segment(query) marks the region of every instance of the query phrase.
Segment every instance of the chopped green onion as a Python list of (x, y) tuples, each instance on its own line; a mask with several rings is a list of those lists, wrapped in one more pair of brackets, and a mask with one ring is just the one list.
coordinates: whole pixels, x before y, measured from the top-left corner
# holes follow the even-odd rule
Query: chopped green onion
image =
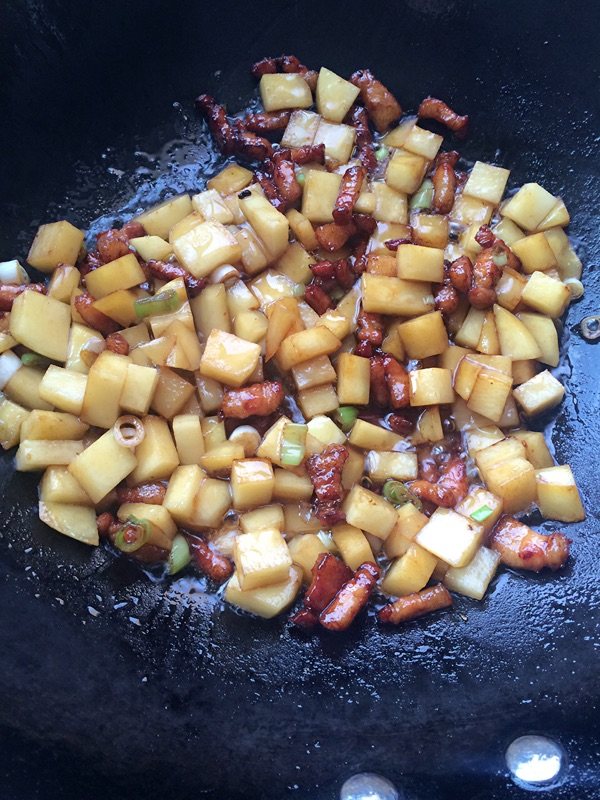
[(493, 509), (487, 505), (483, 505), (471, 514), (470, 515), (471, 518), (478, 522), (483, 522), (492, 515)]
[(507, 265), (508, 261), (506, 253), (502, 252), (492, 256), (492, 259), (495, 265), (499, 267), (504, 267)]
[(26, 352), (21, 355), (21, 363), (25, 366), (46, 366), (50, 363), (48, 359), (41, 355), (37, 353), (33, 352)]
[(184, 536), (180, 534), (176, 534), (172, 542), (172, 547), (169, 555), (168, 566), (169, 575), (174, 575), (183, 569), (192, 560), (188, 543)]
[(389, 153), (388, 148), (382, 145), (375, 151), (375, 155), (376, 159), (380, 162), (384, 160), (388, 157)]
[(151, 523), (145, 519), (140, 519), (132, 515), (130, 515), (115, 535), (114, 544), (121, 552), (128, 553), (133, 553), (142, 547), (148, 540), (151, 534)]
[(280, 453), (280, 460), (282, 465), (291, 466), (299, 466), (303, 461), (305, 454), (305, 442), (308, 429), (307, 425), (301, 424), (289, 423), (284, 426), (282, 437)]
[(410, 211), (430, 209), (433, 201), (433, 182), (429, 179), (425, 179), (419, 188), (412, 197), (410, 201)]
[(305, 181), (305, 174), (302, 172), (300, 172), (296, 174), (296, 179), (298, 183), (302, 186), (304, 185)]
[(146, 317), (171, 313), (177, 311), (181, 305), (181, 301), (177, 293), (173, 288), (160, 292), (152, 297), (137, 299), (134, 303), (135, 314), (138, 319), (142, 319)]
[(415, 496), (405, 484), (399, 481), (393, 480), (387, 480), (383, 487), (383, 494), (384, 498), (394, 505), (399, 506), (411, 503), (419, 510), (423, 507), (419, 498)]
[(348, 432), (353, 426), (358, 416), (358, 409), (352, 406), (340, 406), (336, 412), (336, 420), (337, 422), (344, 432)]

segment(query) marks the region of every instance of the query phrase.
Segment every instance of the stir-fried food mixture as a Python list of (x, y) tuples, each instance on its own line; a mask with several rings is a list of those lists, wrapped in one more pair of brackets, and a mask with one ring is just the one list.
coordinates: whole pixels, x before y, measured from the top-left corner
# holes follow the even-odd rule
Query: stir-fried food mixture
[(313, 72), (292, 55), (264, 59), (253, 66), (264, 110), (232, 118), (211, 95), (199, 95), (195, 106), (228, 162), (197, 194), (175, 196), (91, 240), (65, 219), (40, 226), (27, 257), (29, 266), (49, 275), (47, 282), (33, 282), (17, 259), (0, 264), (0, 434), (3, 447), (16, 449), (16, 470), (41, 472), (39, 516), (49, 527), (89, 545), (99, 545), (172, 575), (188, 567), (205, 574), (227, 603), (268, 619), (292, 607), (291, 623), (303, 629), (345, 630), (368, 604), (382, 623), (397, 624), (452, 605), (452, 592), (481, 601), (500, 564), (518, 570), (560, 570), (569, 558), (569, 540), (562, 532), (538, 533), (520, 520), (536, 507), (543, 518), (568, 524), (586, 516), (570, 468), (555, 464), (542, 433), (529, 430), (526, 423), (560, 404), (566, 390), (550, 371), (560, 363), (556, 322), (581, 291), (581, 264), (564, 230), (570, 217), (563, 200), (533, 181), (505, 195), (510, 169), (479, 161), (468, 167), (457, 149), (468, 130), (469, 120), (435, 97), (424, 98), (416, 114), (406, 114), (392, 93), (366, 68), (344, 78), (325, 68)]

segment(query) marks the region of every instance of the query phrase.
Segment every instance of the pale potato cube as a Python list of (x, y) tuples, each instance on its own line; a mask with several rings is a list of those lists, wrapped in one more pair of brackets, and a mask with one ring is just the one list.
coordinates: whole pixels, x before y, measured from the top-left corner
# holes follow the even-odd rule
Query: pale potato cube
[(234, 560), (241, 589), (245, 591), (282, 582), (288, 575), (292, 560), (288, 547), (280, 531), (276, 529), (264, 529), (239, 535), (234, 546)]
[(431, 132), (421, 128), (415, 124), (410, 129), (403, 145), (406, 150), (413, 153), (421, 156), (431, 162), (436, 156), (443, 141), (443, 136)]
[(21, 438), (29, 440), (43, 439), (48, 440), (74, 440), (81, 439), (90, 427), (75, 416), (67, 413), (35, 409), (28, 414), (21, 427)]
[(411, 225), (413, 232), (413, 242), (417, 245), (421, 245), (431, 248), (444, 249), (448, 245), (449, 237), (449, 227), (448, 218), (445, 216), (426, 213), (413, 213), (411, 216)]
[(155, 368), (129, 363), (119, 402), (122, 409), (132, 414), (141, 415), (147, 414), (154, 396), (159, 380), (159, 373)]
[(431, 516), (428, 523), (416, 534), (415, 542), (434, 555), (454, 567), (462, 567), (469, 563), (484, 539), (485, 533), (482, 525), (450, 509), (444, 508), (438, 508)]
[(229, 230), (235, 238), (241, 249), (241, 262), (245, 272), (251, 275), (259, 274), (272, 259), (266, 250), (266, 247), (251, 226), (246, 222), (240, 207), (240, 214), (241, 218), (237, 228), (230, 225)]
[(237, 315), (234, 321), (234, 331), (235, 335), (242, 339), (252, 342), (257, 343), (261, 342), (267, 334), (269, 323), (266, 317), (261, 311), (242, 311)]
[(135, 237), (129, 240), (130, 245), (132, 246), (144, 261), (152, 260), (166, 260), (172, 253), (172, 247), (170, 243), (158, 236), (145, 235), (147, 236)]
[(93, 502), (97, 503), (101, 500), (136, 468), (137, 462), (136, 456), (132, 449), (119, 445), (110, 429), (77, 456), (69, 465), (69, 470)]
[(510, 395), (512, 387), (512, 376), (508, 376), (494, 370), (484, 370), (478, 374), (468, 400), (467, 405), (469, 409), (488, 418), (494, 422), (499, 423), (502, 419), (506, 403)]
[(490, 425), (482, 428), (473, 428), (469, 429), (464, 432), (465, 442), (470, 455), (473, 455), (479, 451), (500, 441), (505, 437), (500, 428), (495, 425)]
[(519, 440), (525, 446), (525, 455), (528, 461), (537, 469), (542, 469), (554, 466), (554, 461), (546, 443), (543, 433), (539, 432), (524, 430), (511, 432), (511, 437)]
[(398, 509), (397, 521), (394, 528), (384, 543), (384, 551), (389, 558), (394, 558), (404, 554), (417, 534), (428, 522), (428, 517), (421, 512), (411, 503), (406, 503)]
[(306, 419), (311, 419), (318, 415), (329, 413), (336, 410), (339, 406), (339, 399), (333, 386), (329, 385), (325, 385), (298, 392), (297, 400), (301, 410)]
[(416, 592), (424, 588), (430, 579), (437, 562), (436, 557), (415, 543), (411, 543), (405, 553), (394, 561), (386, 573), (381, 586), (383, 592), (393, 596), (402, 596)]
[(349, 443), (359, 448), (367, 450), (392, 450), (403, 441), (401, 437), (389, 430), (361, 419), (357, 419), (353, 426), (348, 439)]
[(59, 301), (33, 291), (25, 291), (15, 298), (10, 315), (10, 332), (16, 341), (33, 351), (56, 361), (65, 362), (67, 358), (69, 335), (71, 320), (70, 307)]
[(398, 325), (398, 332), (405, 350), (409, 358), (419, 360), (443, 353), (448, 347), (448, 334), (440, 311), (436, 311), (414, 318)]
[(169, 231), (169, 243), (172, 244), (178, 237), (182, 236), (204, 221), (204, 217), (198, 212), (194, 211), (172, 226), (172, 227)]
[(96, 427), (109, 428), (115, 423), (120, 414), (120, 398), (124, 387), (128, 372), (129, 361), (128, 357), (106, 350), (101, 353), (93, 364), (88, 375), (81, 413), (81, 419)]
[(311, 514), (310, 510), (306, 510), (303, 504), (291, 503), (283, 506), (284, 516), (285, 521), (284, 528), (286, 535), (290, 536), (294, 536), (299, 533), (312, 532), (318, 532), (322, 527), (320, 521)]
[(538, 470), (536, 474), (537, 498), (537, 504), (543, 517), (549, 519), (565, 522), (572, 522), (584, 520), (586, 515), (582, 504), (579, 492), (570, 466), (564, 465)]
[(320, 115), (310, 111), (300, 110), (292, 111), (288, 124), (281, 140), (282, 147), (287, 148), (295, 148), (312, 145), (313, 144), (315, 135), (321, 119)]
[[(549, 366), (556, 367), (559, 362), (559, 346), (557, 330), (553, 320), (548, 317), (543, 315), (525, 312), (519, 312), (516, 316), (527, 328), (533, 336), (542, 352), (538, 359), (541, 362)], [(522, 362), (514, 362), (513, 366), (518, 363), (532, 365), (532, 370), (528, 377), (523, 380), (519, 380), (518, 383), (523, 383), (527, 380), (535, 375), (535, 362), (532, 360)]]
[(523, 458), (513, 458), (499, 463), (486, 470), (486, 484), (492, 493), (502, 499), (504, 513), (510, 514), (527, 509), (536, 499), (536, 490), (535, 471), (530, 462)]
[(231, 506), (230, 486), (228, 482), (212, 478), (205, 478), (200, 485), (195, 500), (191, 519), (187, 523), (193, 530), (219, 527), (225, 514)]
[(79, 270), (75, 267), (62, 264), (55, 269), (47, 288), (47, 295), (66, 304), (70, 304), (70, 299), (73, 291), (78, 288), (81, 280), (81, 275)]
[(477, 198), (491, 204), (495, 205), (499, 204), (505, 189), (510, 174), (510, 170), (499, 167), (479, 161), (476, 161), (463, 190), (464, 194)]
[(326, 327), (340, 340), (351, 333), (354, 327), (357, 310), (357, 305), (360, 299), (360, 292), (359, 288), (360, 284), (357, 283), (338, 303), (336, 308), (328, 311), (319, 318), (318, 324)]
[[(46, 371), (39, 385), (39, 392), (41, 397), (50, 404), (49, 408), (55, 406), (61, 410), (78, 416), (81, 412), (87, 384), (87, 376), (73, 371), (50, 365)], [(18, 372), (23, 372), (25, 366)]]
[(337, 393), (340, 404), (352, 404), (365, 405), (369, 403), (370, 385), (370, 363), (368, 359), (348, 353), (341, 353), (338, 359), (337, 366)]
[[(228, 296), (226, 288), (222, 283), (206, 286), (190, 303), (196, 331), (203, 339), (208, 337), (213, 329), (231, 333), (231, 323), (228, 305)], [(241, 307), (236, 313), (242, 313)]]
[[(398, 223), (379, 222), (376, 223), (376, 227), (367, 244), (367, 252), (369, 256), (374, 255), (382, 255), (391, 256), (395, 261), (395, 257), (386, 246), (385, 242), (391, 239), (398, 238), (408, 238), (411, 233), (410, 226)], [(382, 274), (387, 274), (385, 270), (370, 270)], [(395, 269), (391, 275), (397, 275)]]
[(461, 359), (454, 372), (453, 379), (453, 385), (457, 394), (467, 402), (468, 402), (478, 377), (483, 368), (481, 364), (468, 355)]
[(521, 261), (524, 273), (529, 274), (538, 271), (545, 271), (551, 269), (557, 265), (556, 259), (554, 253), (547, 240), (544, 233), (540, 232), (524, 237), (513, 243), (511, 248)]
[(489, 223), (494, 210), (494, 206), (479, 199), (461, 194), (457, 195), (452, 209), (450, 213), (450, 219), (455, 222), (464, 225), (476, 224), (479, 226)]
[(132, 324), (137, 319), (134, 304), (137, 298), (135, 292), (128, 290), (119, 290), (110, 293), (104, 297), (99, 299), (94, 302), (92, 307), (96, 310), (104, 314), (117, 322), (121, 325), (126, 327)]
[(396, 509), (384, 498), (359, 485), (355, 485), (350, 491), (345, 500), (342, 507), (348, 523), (382, 540), (386, 539), (396, 524), (397, 516)]
[(401, 121), (399, 122), (398, 126), (387, 133), (382, 140), (384, 145), (393, 148), (402, 148), (412, 128), (417, 122), (416, 117), (406, 117)]
[(482, 546), (477, 551), (470, 563), (462, 567), (450, 567), (443, 576), (443, 583), (452, 591), (477, 600), (482, 600), (489, 585), (495, 574), (500, 561), (500, 555), (495, 551)]
[(199, 224), (173, 241), (173, 249), (180, 263), (198, 279), (211, 273), (216, 267), (229, 263), (235, 263), (241, 258), (242, 250), (235, 238), (221, 223), (210, 221)]
[(302, 582), (302, 571), (296, 565), (289, 568), (287, 579), (280, 583), (246, 591), (241, 591), (237, 572), (231, 577), (225, 589), (224, 600), (229, 603), (263, 618), (270, 619), (289, 608), (295, 599), (300, 589)]
[(226, 476), (231, 470), (235, 461), (245, 458), (245, 451), (243, 445), (235, 441), (226, 441), (218, 445), (209, 449), (201, 458), (200, 462), (202, 467), (211, 474), (217, 476)]
[(274, 464), (281, 465), (280, 459), (281, 443), (284, 427), (292, 421), (283, 414), (265, 433), (261, 443), (256, 452), (258, 457), (267, 459)]
[(238, 387), (248, 380), (257, 367), (261, 353), (259, 344), (252, 343), (226, 332), (215, 329), (209, 335), (200, 365), (200, 371), (203, 376), (217, 380), (230, 386)]
[(521, 298), (524, 303), (535, 310), (550, 317), (555, 318), (562, 316), (571, 299), (569, 288), (563, 283), (541, 272), (534, 272), (525, 286), (522, 293)]
[(417, 316), (434, 310), (434, 300), (430, 284), (425, 282), (409, 281), (383, 275), (363, 273), (361, 280), (363, 305), (364, 310), (368, 312), (402, 316)]
[(410, 406), (424, 406), (445, 404), (454, 402), (454, 392), (452, 386), (452, 375), (450, 370), (434, 368), (412, 370), (409, 374)]
[(198, 491), (205, 474), (197, 464), (186, 464), (175, 468), (170, 477), (163, 503), (165, 508), (176, 522), (180, 524), (185, 524), (192, 518), (194, 505)]
[[(234, 318), (238, 313), (248, 310), (255, 310), (259, 308), (259, 303), (255, 295), (251, 292), (243, 281), (239, 280), (227, 287), (226, 294), (226, 302), (230, 318)], [(200, 320), (197, 320), (197, 328), (199, 326)]]
[(286, 337), (278, 350), (278, 361), (281, 368), (286, 371), (299, 364), (319, 356), (328, 355), (338, 350), (341, 345), (340, 340), (327, 328), (323, 326), (296, 332)]
[(215, 416), (207, 417), (201, 420), (201, 425), (206, 452), (223, 444), (227, 439), (223, 420)]
[(144, 440), (136, 447), (137, 466), (131, 476), (131, 483), (135, 484), (147, 481), (168, 479), (180, 462), (170, 430), (166, 421), (158, 417), (149, 415), (142, 420), (145, 433)]
[(224, 201), (220, 193), (214, 189), (209, 189), (192, 196), (192, 203), (194, 210), (201, 214), (205, 220), (214, 220), (226, 225), (234, 222), (234, 218), (231, 211)]
[(194, 393), (194, 386), (172, 370), (163, 367), (158, 370), (159, 378), (158, 383), (151, 402), (151, 409), (160, 415), (167, 419), (171, 419), (176, 414), (181, 412), (186, 403), (190, 401)]
[(525, 446), (522, 441), (511, 436), (503, 439), (477, 451), (473, 456), (481, 476), (486, 483), (489, 469), (502, 462), (516, 458), (526, 459), (526, 453)]
[(385, 175), (385, 182), (392, 188), (399, 192), (407, 194), (413, 194), (418, 189), (422, 182), (427, 168), (427, 160), (420, 155), (406, 150), (396, 150), (393, 155), (388, 164)]
[(476, 349), (479, 343), (485, 320), (485, 312), (474, 307), (470, 307), (459, 328), (454, 337), (455, 344), (465, 348)]
[(346, 440), (346, 436), (334, 422), (328, 417), (323, 415), (319, 415), (310, 420), (307, 425), (308, 434), (324, 445), (333, 444), (344, 444)]
[[(75, 322), (71, 327), (69, 341), (67, 358), (65, 366), (69, 371), (73, 371), (85, 374), (89, 373), (89, 366), (85, 363), (81, 357), (81, 350), (87, 342), (94, 340), (100, 345), (104, 340), (101, 334), (89, 327)], [(143, 329), (146, 330), (145, 324)]]
[(200, 464), (200, 460), (204, 454), (205, 450), (200, 418), (195, 414), (182, 414), (174, 417), (172, 421), (173, 433), (180, 463), (183, 465), (196, 464)]
[(538, 183), (529, 183), (523, 185), (519, 190), (501, 209), (502, 215), (511, 219), (520, 227), (528, 231), (534, 230), (550, 212), (555, 205), (557, 198), (544, 189)]
[(431, 406), (423, 411), (419, 416), (417, 422), (417, 431), (413, 438), (414, 443), (418, 443), (419, 437), (426, 442), (436, 442), (440, 441), (444, 438), (445, 434), (443, 429), (439, 406)]
[[(318, 249), (319, 246), (312, 223), (308, 218), (295, 209), (290, 209), (286, 214), (292, 233), (303, 247), (312, 250)], [(295, 279), (294, 275), (287, 271), (284, 273)]]
[[(34, 367), (20, 366), (4, 386), (4, 392), (9, 399), (22, 406), (33, 409), (52, 410), (54, 405), (61, 405), (48, 402), (41, 395), (42, 382), (45, 375), (40, 369)], [(2, 355), (16, 357), (10, 350)], [(75, 414), (71, 408), (61, 409)]]
[(178, 222), (191, 213), (193, 209), (189, 195), (184, 194), (167, 200), (139, 215), (134, 219), (142, 224), (147, 234), (154, 235), (166, 240), (168, 237), (170, 229)]
[(295, 536), (289, 543), (289, 550), (293, 563), (299, 567), (302, 571), (304, 583), (310, 583), (312, 576), (312, 568), (315, 564), (319, 556), (330, 551), (321, 539), (315, 533), (307, 533)]
[(39, 519), (53, 529), (85, 544), (96, 545), (100, 544), (96, 522), (96, 515), (94, 509), (84, 505), (73, 505), (39, 501)]
[(306, 173), (302, 201), (302, 215), (312, 223), (318, 224), (332, 222), (333, 218), (332, 213), (338, 195), (341, 178), (340, 174), (310, 170)]
[(143, 283), (147, 279), (135, 255), (131, 253), (106, 264), (88, 273), (86, 277), (86, 289), (96, 298), (102, 298), (113, 292), (128, 289)]
[(239, 509), (250, 508), (267, 504), (271, 502), (274, 486), (274, 478), (273, 467), (269, 461), (258, 458), (236, 460), (233, 464), (231, 471), (231, 486), (234, 508)]
[(288, 247), (289, 223), (285, 215), (279, 211), (263, 196), (253, 193), (248, 196), (240, 199), (240, 207), (244, 215), (263, 243), (271, 259), (279, 258)]
[(561, 277), (564, 280), (571, 277), (578, 279), (581, 277), (582, 265), (580, 260), (574, 251), (571, 245), (568, 237), (561, 228), (555, 227), (545, 232), (545, 235), (555, 255), (558, 264)]
[(303, 77), (298, 73), (279, 73), (275, 74), (265, 74), (260, 78), (259, 89), (264, 108), (266, 112), (294, 108), (307, 108), (311, 106), (313, 101), (310, 89)]
[(24, 422), (28, 417), (30, 412), (18, 404), (12, 402), (5, 397), (0, 398), (0, 445), (6, 450), (11, 448), (19, 443), (21, 429)]
[(397, 247), (397, 259), (398, 277), (407, 280), (422, 281), (438, 283), (443, 281), (444, 267), (444, 251), (439, 249), (410, 244), (404, 244)]
[(323, 66), (319, 73), (316, 90), (316, 103), (318, 112), (326, 119), (338, 123), (343, 120), (359, 93), (360, 89)]
[(467, 495), (455, 508), (456, 511), (466, 517), (474, 520), (482, 526), (486, 535), (490, 532), (500, 517), (503, 510), (502, 500), (491, 493), (482, 487), (475, 486), (471, 486)]
[(400, 361), (404, 361), (406, 355), (403, 343), (398, 330), (401, 323), (402, 322), (396, 321), (389, 325), (385, 336), (381, 345), (383, 351), (392, 355)]
[(314, 490), (312, 483), (306, 474), (296, 474), (286, 469), (274, 469), (274, 482), (273, 495), (274, 499), (285, 502), (302, 501), (310, 501)]
[[(311, 264), (315, 263), (315, 258), (307, 252), (304, 246), (298, 242), (291, 242), (281, 257), (277, 260), (276, 266), (277, 270), (288, 277), (293, 281), (299, 283), (307, 283), (312, 279)], [(290, 216), (290, 211), (286, 216), (292, 228)], [(310, 226), (312, 231), (312, 226), (308, 220), (304, 221)], [(300, 212), (295, 212), (301, 217)], [(315, 248), (319, 246), (316, 243)]]
[(313, 142), (314, 145), (325, 144), (325, 152), (326, 162), (332, 165), (342, 164), (348, 161), (352, 153), (355, 141), (356, 133), (356, 129), (352, 126), (330, 122), (321, 118)]
[(371, 450), (367, 455), (365, 465), (370, 477), (377, 483), (383, 483), (386, 479), (391, 478), (403, 481), (416, 479), (418, 471), (417, 454), (410, 452), (385, 452)]
[(508, 310), (498, 305), (494, 305), (494, 316), (502, 354), (516, 360), (537, 359), (542, 354), (541, 350), (532, 334), (522, 322)]
[(506, 217), (502, 217), (498, 223), (492, 227), (492, 231), (510, 247), (525, 236), (524, 232), (510, 219)]
[(348, 490), (358, 483), (364, 472), (364, 464), (365, 458), (362, 452), (346, 445), (348, 452), (348, 457), (344, 465), (342, 472), (342, 485), (344, 489)]
[(15, 457), (15, 467), (17, 471), (38, 471), (54, 465), (69, 465), (83, 450), (83, 443), (78, 440), (28, 440), (22, 439)]
[(513, 395), (525, 413), (529, 416), (539, 414), (559, 404), (564, 396), (565, 390), (561, 383), (547, 370), (545, 370), (513, 390)]
[(247, 533), (268, 528), (270, 529), (274, 528), (283, 532), (285, 526), (285, 522), (283, 509), (281, 505), (275, 504), (261, 507), (247, 512), (241, 515), (239, 519), (240, 526), (243, 533)]
[(27, 260), (30, 265), (44, 272), (52, 272), (60, 263), (75, 265), (85, 234), (66, 220), (40, 225), (30, 248)]
[(547, 215), (537, 227), (537, 230), (545, 231), (557, 226), (564, 227), (568, 225), (570, 221), (570, 215), (563, 200), (558, 197), (554, 206)]
[(350, 569), (355, 570), (364, 563), (376, 561), (375, 560), (371, 547), (365, 535), (360, 529), (345, 523), (339, 523), (333, 527), (332, 532), (333, 542), (338, 549), (342, 558)]
[(253, 172), (237, 164), (228, 164), (224, 169), (208, 180), (207, 185), (209, 189), (215, 190), (222, 195), (226, 195), (239, 192), (248, 186), (253, 180)]
[[(373, 203), (373, 207), (371, 211), (361, 212), (358, 201), (354, 208), (358, 213), (371, 213), (374, 219), (384, 222), (408, 224), (408, 204), (406, 194), (397, 191), (383, 182), (374, 182), (372, 185)], [(358, 200), (366, 195), (364, 191)]]
[(92, 501), (69, 471), (66, 466), (50, 466), (45, 471), (42, 479), (40, 483), (40, 500), (45, 503), (52, 503), (52, 502), (75, 505), (93, 506)]
[(298, 390), (309, 389), (336, 381), (336, 372), (328, 356), (319, 356), (301, 363), (291, 369), (293, 379)]

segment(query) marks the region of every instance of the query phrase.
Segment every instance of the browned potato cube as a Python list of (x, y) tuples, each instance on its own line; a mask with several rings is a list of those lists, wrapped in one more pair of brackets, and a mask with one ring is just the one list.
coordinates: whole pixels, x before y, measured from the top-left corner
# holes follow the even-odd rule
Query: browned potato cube
[(327, 328), (323, 326), (293, 333), (285, 338), (278, 351), (278, 361), (282, 369), (287, 371), (296, 365), (317, 357), (334, 353), (341, 345), (340, 340)]
[(231, 471), (231, 486), (234, 507), (238, 509), (252, 508), (270, 503), (273, 495), (274, 481), (273, 467), (268, 460), (257, 458), (241, 459), (233, 463)]
[(543, 412), (559, 404), (564, 396), (565, 390), (561, 383), (547, 370), (545, 370), (513, 390), (513, 395), (525, 413), (530, 417)]
[(448, 347), (448, 336), (441, 312), (435, 311), (415, 318), (398, 325), (398, 331), (405, 350), (409, 358), (419, 360), (443, 353)]
[(555, 318), (562, 316), (571, 299), (569, 288), (563, 283), (541, 272), (534, 272), (525, 286), (522, 293), (521, 298), (524, 303), (535, 310), (550, 317)]
[(428, 247), (424, 247), (412, 244), (403, 244), (397, 248), (397, 259), (398, 277), (407, 280), (411, 280), (438, 283), (442, 282), (444, 271), (444, 250)]
[(282, 582), (287, 576), (292, 563), (292, 559), (287, 545), (280, 531), (275, 529), (265, 529), (239, 535), (236, 541), (234, 549), (234, 557), (240, 588), (245, 591)]
[(348, 524), (352, 525), (371, 534), (381, 540), (385, 540), (392, 530), (397, 521), (397, 514), (395, 508), (386, 499), (356, 484), (350, 491), (343, 504), (343, 508)]
[(66, 220), (40, 225), (30, 249), (27, 260), (30, 265), (44, 272), (52, 272), (60, 263), (75, 265), (85, 234)]
[(203, 376), (217, 380), (230, 386), (238, 387), (247, 381), (257, 367), (261, 350), (258, 344), (252, 343), (226, 332), (215, 329), (209, 335), (200, 365), (200, 371)]
[(452, 386), (452, 375), (449, 370), (437, 368), (417, 369), (409, 373), (410, 382), (409, 386), (411, 406), (426, 406), (450, 403), (454, 401), (454, 392)]
[(532, 465), (523, 458), (514, 458), (499, 463), (488, 469), (486, 473), (486, 484), (492, 493), (502, 499), (504, 512), (510, 514), (527, 509), (536, 499), (536, 488), (535, 471)]

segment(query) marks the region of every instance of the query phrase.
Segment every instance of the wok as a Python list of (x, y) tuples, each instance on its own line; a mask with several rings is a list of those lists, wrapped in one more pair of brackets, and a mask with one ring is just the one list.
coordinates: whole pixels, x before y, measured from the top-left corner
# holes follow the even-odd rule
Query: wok
[(565, 198), (574, 220), (571, 228), (586, 266), (586, 295), (569, 310), (565, 328), (565, 355), (559, 371), (569, 396), (548, 424), (558, 463), (571, 463), (589, 511), (587, 522), (568, 527), (574, 558), (562, 574), (535, 576), (502, 571), (484, 603), (458, 599), (454, 612), (388, 631), (365, 619), (346, 635), (299, 636), (282, 619), (272, 622), (243, 618), (202, 592), (203, 583), (186, 577), (169, 585), (151, 583), (133, 566), (60, 537), (36, 521), (36, 476), (13, 473), (11, 453), (1, 458), (0, 563), (0, 721), (3, 751), (0, 794), (12, 800), (193, 797), (333, 800), (347, 776), (363, 769), (388, 775), (413, 798), (518, 798), (526, 795), (507, 778), (502, 752), (515, 736), (536, 731), (561, 741), (570, 759), (564, 783), (550, 795), (565, 800), (598, 797), (598, 646), (598, 426), (600, 349), (584, 342), (573, 329), (579, 318), (597, 312), (600, 245), (596, 209), (600, 188), (600, 119), (596, 33), (600, 17), (596, 3), (411, 1), (366, 7), (359, 2), (304, 4), (289, 1), (224, 4), (53, 0), (3, 0), (2, 21), (0, 254), (25, 257), (36, 224), (65, 216), (83, 228), (100, 215), (98, 230), (167, 194), (201, 187), (204, 173), (216, 169), (219, 161), (191, 107), (200, 90), (214, 93), (237, 111), (253, 93), (248, 64), (263, 55), (294, 52), (308, 65), (326, 65), (343, 74), (367, 65), (412, 109), (430, 92), (471, 115), (473, 132), (462, 153), (512, 167), (511, 185), (534, 179)]

